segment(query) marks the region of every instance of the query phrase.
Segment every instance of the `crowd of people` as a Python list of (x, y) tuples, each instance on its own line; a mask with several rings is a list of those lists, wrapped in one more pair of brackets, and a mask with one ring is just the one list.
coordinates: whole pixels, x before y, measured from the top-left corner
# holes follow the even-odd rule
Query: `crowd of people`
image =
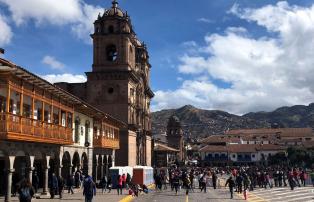
[[(179, 168), (175, 166), (174, 167), (161, 169), (155, 169), (154, 175), (154, 179), (156, 187), (156, 191), (160, 192), (169, 188), (177, 194), (181, 189), (185, 190), (186, 196), (191, 192), (195, 192), (197, 187), (199, 191), (206, 193), (209, 186), (216, 190), (222, 186), (229, 187), (231, 200), (235, 191), (236, 192), (243, 195), (246, 200), (247, 192), (252, 191), (257, 188), (270, 189), (274, 187), (290, 187), (291, 191), (298, 187), (305, 186), (311, 184), (314, 188), (314, 170), (309, 170), (295, 167), (291, 168), (285, 167), (259, 167), (255, 166), (237, 167), (226, 167), (222, 168), (216, 167), (185, 167)], [(66, 179), (53, 173), (50, 174), (48, 183), (50, 195), (52, 199), (57, 195), (62, 199), (65, 188), (69, 194), (74, 194), (73, 188), (81, 188), (86, 202), (91, 202), (96, 194), (96, 184), (91, 176), (82, 174), (82, 172), (77, 171)], [(149, 189), (146, 184), (141, 185), (133, 183), (131, 175), (127, 173), (121, 175), (117, 175), (114, 179), (109, 175), (102, 178), (97, 185), (101, 189), (101, 193), (110, 193), (112, 188), (116, 188), (118, 195), (127, 194), (137, 197), (141, 193), (149, 193)], [(39, 186), (39, 180), (35, 171), (32, 179), (33, 184), (26, 178), (20, 181), (14, 190), (18, 195), (21, 202), (29, 202), (35, 197)]]
[(167, 189), (167, 183), (169, 182), (172, 192), (173, 190), (177, 194), (179, 190), (184, 189), (187, 195), (190, 191), (194, 192), (197, 182), (200, 192), (206, 192), (209, 184), (215, 189), (223, 185), (228, 186), (230, 193), (230, 197), (232, 200), (234, 191), (240, 194), (243, 194), (245, 199), (247, 198), (247, 192), (252, 191), (256, 188), (268, 188), (289, 186), (292, 191), (295, 187), (306, 186), (306, 181), (314, 187), (314, 170), (307, 170), (302, 168), (292, 167), (294, 168), (282, 167), (269, 167), (247, 166), (245, 167), (231, 167), (217, 168), (219, 167), (211, 168), (177, 168), (175, 167), (163, 170), (157, 170), (154, 177), (156, 185), (156, 190), (161, 191)]
[[(109, 193), (111, 192), (112, 188), (116, 188), (118, 195), (128, 194), (137, 197), (142, 193), (149, 193), (149, 188), (145, 184), (141, 185), (133, 183), (132, 180), (131, 175), (128, 173), (117, 176), (114, 184), (111, 175), (106, 175), (100, 180), (98, 184), (94, 183), (92, 176), (87, 175), (83, 175), (81, 171), (77, 170), (74, 174), (68, 176), (67, 179), (63, 179), (63, 177), (54, 173), (49, 174), (49, 178), (48, 183), (50, 198), (53, 199), (57, 196), (61, 199), (63, 198), (63, 194), (66, 190), (70, 194), (74, 194), (74, 189), (82, 189), (82, 193), (85, 198), (85, 202), (91, 202), (96, 194), (97, 187), (100, 189), (102, 194)], [(36, 197), (36, 193), (38, 192), (39, 183), (39, 179), (35, 171), (32, 179), (33, 185), (28, 178), (24, 178), (17, 183), (16, 184), (14, 192), (14, 196), (18, 195), (20, 202), (31, 202), (34, 197)]]

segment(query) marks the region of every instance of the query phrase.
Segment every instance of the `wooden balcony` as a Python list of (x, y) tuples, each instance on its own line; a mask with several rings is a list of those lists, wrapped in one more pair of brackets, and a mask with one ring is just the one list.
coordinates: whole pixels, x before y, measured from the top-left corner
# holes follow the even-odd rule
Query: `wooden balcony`
[(93, 147), (98, 148), (102, 148), (115, 149), (119, 149), (119, 139), (113, 139), (106, 137), (105, 137), (94, 135), (93, 146)]
[(66, 128), (61, 126), (43, 122), (36, 120), (15, 115), (6, 113), (0, 113), (0, 139), (5, 140), (19, 141), (36, 142), (52, 144), (64, 145), (68, 145), (73, 143), (72, 136), (72, 128)]

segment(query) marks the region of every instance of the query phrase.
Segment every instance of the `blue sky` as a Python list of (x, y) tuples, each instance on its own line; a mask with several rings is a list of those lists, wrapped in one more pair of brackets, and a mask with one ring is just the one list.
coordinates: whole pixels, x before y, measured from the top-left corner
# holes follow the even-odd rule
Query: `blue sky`
[[(155, 1), (149, 0), (119, 0), (119, 6), (130, 15), (138, 37), (148, 45), (152, 65), (151, 74), (151, 85), (156, 97), (153, 102), (153, 110), (157, 110), (191, 104), (201, 108), (226, 110), (233, 113), (242, 114), (251, 111), (269, 111), (283, 105), (308, 104), (314, 100), (312, 79), (302, 75), (314, 72), (312, 65), (312, 54), (308, 54), (306, 58), (299, 56), (288, 62), (289, 69), (283, 58), (292, 49), (309, 52), (312, 48), (302, 49), (302, 44), (313, 43), (312, 36), (308, 38), (312, 32), (312, 27), (304, 23), (314, 22), (311, 17), (313, 1), (305, 0), (295, 0), (280, 2), (276, 1), (228, 0), (161, 0)], [(88, 32), (98, 11), (111, 6), (111, 0), (65, 0), (56, 5), (54, 0), (25, 0), (26, 4), (22, 5), (18, 0), (0, 0), (0, 47), (7, 49), (4, 57), (24, 67), (37, 74), (45, 76), (52, 81), (67, 79), (67, 76), (60, 77), (60, 75), (76, 75), (78, 82), (84, 73), (91, 70), (92, 56), (92, 45), (89, 40)], [(293, 46), (295, 41), (288, 37), (301, 26), (305, 31), (299, 34), (301, 39)], [(300, 70), (291, 76), (291, 68), (296, 68), (295, 64), (299, 65)], [(250, 59), (241, 58), (242, 53), (251, 55)], [(267, 77), (274, 80), (274, 84), (269, 84)], [(295, 75), (300, 75), (300, 79), (293, 79)], [(240, 46), (228, 47), (234, 44), (240, 44)], [(268, 51), (274, 51), (274, 58)], [(299, 17), (299, 12), (307, 14)], [(32, 9), (42, 10), (45, 12), (38, 12)], [(276, 29), (277, 25), (283, 29)], [(254, 60), (255, 51), (257, 55)]]

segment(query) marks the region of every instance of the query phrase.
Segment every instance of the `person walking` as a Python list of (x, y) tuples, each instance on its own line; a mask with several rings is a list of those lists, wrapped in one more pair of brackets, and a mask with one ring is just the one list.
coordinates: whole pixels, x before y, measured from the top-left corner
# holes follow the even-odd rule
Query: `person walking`
[(38, 192), (39, 182), (39, 178), (36, 171), (35, 171), (32, 177), (32, 184), (34, 188), (35, 194)]
[(190, 180), (188, 175), (187, 174), (183, 180), (184, 185), (183, 185), (186, 189), (186, 195), (190, 194), (189, 193), (190, 188), (191, 184)]
[(206, 175), (205, 172), (201, 178), (200, 178), (201, 192), (204, 190), (204, 193), (206, 193), (206, 186), (207, 188), (206, 183)]
[(231, 199), (233, 199), (233, 191), (235, 186), (235, 182), (232, 177), (231, 175), (226, 182), (225, 187), (228, 186), (229, 186), (230, 196)]
[(237, 189), (238, 193), (242, 194), (240, 193), (242, 193), (242, 188), (243, 178), (240, 173), (239, 173), (236, 178)]
[(21, 183), (21, 185), (17, 191), (19, 195), (19, 201), (22, 202), (31, 202), (32, 200), (33, 195), (34, 197), (35, 191), (30, 182), (28, 179), (24, 179)]
[(74, 180), (74, 175), (69, 175), (67, 181), (68, 193), (74, 194), (73, 188), (75, 179)]
[(126, 176), (123, 172), (122, 177), (122, 188), (126, 188)]
[(107, 176), (105, 175), (101, 180), (100, 185), (101, 183), (102, 193), (102, 195), (105, 191), (106, 193), (107, 183)]
[(162, 190), (162, 179), (160, 174), (157, 174), (155, 178), (156, 189), (160, 191)]
[(112, 179), (110, 175), (109, 175), (107, 179), (107, 183), (108, 193), (110, 193), (112, 188)]
[(131, 175), (128, 173), (127, 172), (126, 179), (126, 188), (128, 189), (131, 182)]
[(310, 174), (311, 181), (314, 188), (314, 168)]
[(296, 182), (295, 183), (293, 172), (291, 172), (293, 171), (289, 172), (288, 177), (288, 182), (291, 189), (291, 190), (295, 190), (294, 189)]
[(59, 197), (61, 200), (63, 196), (64, 184), (65, 184), (64, 180), (62, 176), (58, 176), (58, 186), (59, 190), (58, 188)]
[(194, 173), (192, 172), (191, 171), (189, 177), (191, 185), (190, 186), (191, 191), (194, 192)]
[(303, 185), (305, 187), (306, 186), (307, 174), (303, 169), (302, 172), (300, 174), (301, 185)]
[(179, 176), (176, 174), (175, 173), (173, 180), (173, 184), (176, 194), (178, 193), (178, 190), (180, 182)]
[(215, 172), (215, 170), (212, 174), (212, 180), (213, 188), (216, 189), (217, 182), (217, 178), (218, 178)]
[(91, 176), (87, 175), (86, 176), (83, 183), (83, 196), (85, 196), (85, 202), (92, 202), (93, 198), (96, 194), (96, 185), (93, 181)]
[(117, 192), (119, 196), (121, 194), (122, 195), (123, 182), (122, 177), (121, 175), (118, 175), (117, 180), (118, 181), (117, 188)]
[(56, 173), (52, 173), (52, 176), (50, 182), (50, 193), (51, 197), (49, 198), (54, 199), (55, 194), (57, 193), (59, 189), (58, 186), (58, 179), (55, 174)]

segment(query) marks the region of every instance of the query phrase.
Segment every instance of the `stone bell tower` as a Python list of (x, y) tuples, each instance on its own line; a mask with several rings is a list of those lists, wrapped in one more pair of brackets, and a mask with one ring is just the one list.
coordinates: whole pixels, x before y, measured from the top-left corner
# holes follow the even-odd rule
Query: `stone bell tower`
[(179, 118), (176, 116), (171, 116), (168, 121), (167, 128), (167, 139), (168, 145), (177, 149), (180, 151), (178, 155), (178, 160), (180, 161), (184, 161), (184, 145), (183, 136), (183, 132)]
[(138, 165), (151, 165), (151, 131), (150, 102), (154, 95), (150, 88), (150, 67), (149, 58), (146, 45), (138, 40), (132, 26), (130, 18), (127, 13), (118, 7), (118, 2), (114, 0), (110, 9), (106, 9), (103, 14), (99, 14), (98, 18), (94, 23), (94, 32), (91, 36), (93, 40), (93, 59), (92, 72), (87, 72), (86, 95), (88, 102), (100, 109), (128, 124), (128, 128), (121, 131), (120, 136), (120, 149), (116, 153), (116, 165), (127, 165), (131, 166)]

